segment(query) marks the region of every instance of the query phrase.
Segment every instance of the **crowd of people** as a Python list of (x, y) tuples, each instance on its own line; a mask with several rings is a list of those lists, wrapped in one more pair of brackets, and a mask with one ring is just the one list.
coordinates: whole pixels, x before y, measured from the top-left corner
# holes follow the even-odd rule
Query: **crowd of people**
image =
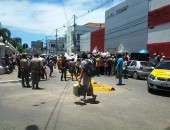
[[(25, 53), (17, 55), (14, 53), (9, 56), (9, 54), (2, 58), (1, 62), (7, 73), (12, 73), (13, 69), (18, 68), (18, 78), (22, 78), (22, 87), (32, 87), (33, 90), (34, 89), (40, 89), (39, 86), (39, 82), (41, 78), (47, 80), (47, 77), (48, 78), (46, 69), (48, 67), (50, 71), (49, 73), (49, 77), (52, 77), (53, 71), (54, 68), (58, 67), (58, 69), (61, 74), (61, 81), (67, 81), (67, 72), (69, 72), (71, 77), (72, 81), (76, 80), (74, 81), (82, 82), (85, 87), (85, 91), (81, 100), (85, 102), (86, 100), (86, 95), (87, 93), (92, 96), (95, 101), (97, 95), (94, 95), (92, 88), (91, 82), (91, 78), (87, 73), (86, 66), (88, 60), (92, 63), (95, 69), (95, 75), (100, 77), (102, 75), (108, 76), (112, 76), (114, 75), (119, 79), (117, 85), (122, 85), (122, 76), (127, 79), (127, 64), (130, 59), (130, 57), (128, 53), (120, 54), (112, 54), (103, 56), (98, 54), (92, 55), (94, 54), (87, 55), (89, 54), (84, 53), (76, 58), (73, 58), (69, 59), (63, 55), (57, 56), (48, 56), (46, 57), (35, 54), (34, 56), (28, 55)], [(163, 53), (160, 57), (157, 52), (154, 55), (155, 65), (164, 58)], [(29, 81), (29, 77), (31, 77), (32, 81), (32, 86), (30, 85)]]

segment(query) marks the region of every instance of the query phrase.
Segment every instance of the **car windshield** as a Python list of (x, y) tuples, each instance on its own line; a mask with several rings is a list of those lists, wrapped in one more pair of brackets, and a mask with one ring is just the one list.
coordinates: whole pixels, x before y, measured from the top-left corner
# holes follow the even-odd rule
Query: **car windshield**
[(156, 69), (165, 69), (170, 70), (170, 62), (160, 62), (160, 64), (159, 62), (155, 68)]
[(142, 67), (143, 66), (152, 67), (152, 64), (148, 62), (141, 62)]

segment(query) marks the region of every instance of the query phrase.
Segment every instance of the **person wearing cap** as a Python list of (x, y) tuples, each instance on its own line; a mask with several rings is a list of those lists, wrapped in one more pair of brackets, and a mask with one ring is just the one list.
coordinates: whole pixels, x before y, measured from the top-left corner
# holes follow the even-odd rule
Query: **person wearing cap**
[[(20, 61), (21, 72), (22, 82), (22, 87), (31, 87), (29, 84), (29, 65), (27, 63), (27, 54), (25, 53), (23, 54), (22, 55), (22, 59)], [(26, 81), (26, 86), (25, 84)]]

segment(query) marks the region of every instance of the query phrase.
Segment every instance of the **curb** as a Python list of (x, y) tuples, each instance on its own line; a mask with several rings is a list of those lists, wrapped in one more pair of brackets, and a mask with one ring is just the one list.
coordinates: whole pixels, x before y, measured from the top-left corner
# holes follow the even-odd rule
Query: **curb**
[[(22, 81), (22, 79), (18, 79), (20, 80), (10, 80), (0, 81), (0, 84), (11, 83), (21, 83)], [(44, 79), (40, 79), (40, 81), (47, 81)], [(31, 78), (29, 76), (29, 81), (31, 81)]]
[(0, 84), (11, 83), (20, 83), (21, 81), (21, 79), (17, 80), (12, 80), (0, 81)]

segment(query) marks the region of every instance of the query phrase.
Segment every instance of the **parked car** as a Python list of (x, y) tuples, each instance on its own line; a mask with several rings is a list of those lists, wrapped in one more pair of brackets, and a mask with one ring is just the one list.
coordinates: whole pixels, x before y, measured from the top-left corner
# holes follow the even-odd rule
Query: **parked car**
[(147, 77), (151, 72), (154, 68), (152, 64), (147, 61), (140, 61), (134, 60), (130, 60), (129, 62), (128, 60), (127, 67), (127, 74), (128, 76), (132, 76), (134, 79), (138, 79), (143, 77)]
[(148, 92), (153, 92), (153, 90), (159, 90), (170, 91), (170, 60), (166, 60), (164, 61), (163, 61), (157, 64), (155, 68), (149, 75), (147, 81), (148, 88)]

